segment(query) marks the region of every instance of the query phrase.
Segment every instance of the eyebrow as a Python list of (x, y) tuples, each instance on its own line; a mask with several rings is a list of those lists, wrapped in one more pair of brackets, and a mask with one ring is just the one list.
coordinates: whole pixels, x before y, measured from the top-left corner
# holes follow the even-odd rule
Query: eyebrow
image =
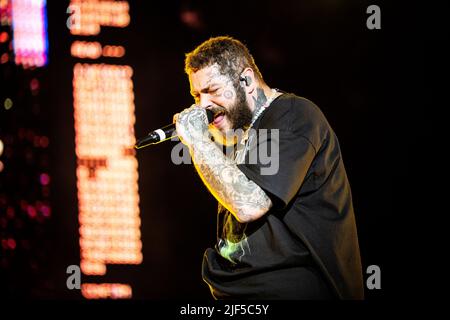
[[(220, 84), (216, 82), (212, 82), (214, 83), (208, 83), (206, 87), (203, 88), (199, 91), (205, 93), (209, 91), (215, 87), (218, 86), (220, 86)], [(197, 93), (197, 91), (192, 91), (190, 92), (192, 96), (195, 96)]]

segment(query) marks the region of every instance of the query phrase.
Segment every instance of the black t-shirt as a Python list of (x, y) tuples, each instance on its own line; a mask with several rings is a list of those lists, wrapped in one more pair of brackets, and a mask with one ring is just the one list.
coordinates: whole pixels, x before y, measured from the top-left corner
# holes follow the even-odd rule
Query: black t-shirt
[(216, 298), (281, 299), (318, 299), (336, 297), (344, 299), (363, 299), (362, 269), (350, 188), (337, 138), (324, 116), (317, 106), (310, 101), (292, 94), (283, 94), (274, 100), (253, 125), (257, 134), (250, 135), (245, 148), (241, 149), (241, 157), (238, 167), (248, 178), (260, 186), (272, 200), (273, 206), (262, 218), (249, 223), (239, 223), (229, 211), (219, 205), (217, 233), (218, 237), (216, 246), (205, 251), (202, 270), (203, 278)]

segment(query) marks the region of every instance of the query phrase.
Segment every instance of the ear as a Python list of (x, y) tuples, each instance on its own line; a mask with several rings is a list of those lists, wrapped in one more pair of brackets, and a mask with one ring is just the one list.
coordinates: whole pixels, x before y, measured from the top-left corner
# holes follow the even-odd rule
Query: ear
[(243, 72), (241, 73), (240, 78), (242, 79), (241, 84), (242, 84), (245, 91), (249, 94), (253, 93), (257, 85), (255, 75), (252, 69), (250, 68), (245, 68)]

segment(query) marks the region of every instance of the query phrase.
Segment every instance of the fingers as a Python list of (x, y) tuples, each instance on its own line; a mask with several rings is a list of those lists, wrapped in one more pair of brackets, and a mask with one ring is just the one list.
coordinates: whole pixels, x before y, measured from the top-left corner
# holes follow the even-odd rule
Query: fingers
[(190, 107), (185, 109), (184, 111), (188, 112), (193, 110), (196, 109), (202, 109), (201, 107), (195, 104), (192, 104)]
[(193, 103), (190, 107), (185, 109), (181, 112), (174, 115), (173, 116), (173, 123), (177, 123), (180, 117), (180, 116), (184, 116), (190, 112), (196, 109), (202, 109), (202, 108), (194, 104)]

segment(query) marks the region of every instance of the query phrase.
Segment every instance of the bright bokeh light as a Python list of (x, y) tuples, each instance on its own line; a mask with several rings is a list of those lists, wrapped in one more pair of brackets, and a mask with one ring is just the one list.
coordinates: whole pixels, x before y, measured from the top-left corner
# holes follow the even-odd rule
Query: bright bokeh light
[(13, 0), (12, 5), (13, 46), (16, 64), (23, 65), (24, 68), (44, 66), (47, 62), (47, 32), (46, 9), (46, 0)]
[[(133, 71), (129, 65), (95, 63), (91, 61), (104, 57), (109, 58), (122, 58), (125, 54), (125, 47), (116, 44), (102, 45), (100, 37), (93, 39), (100, 33), (103, 26), (124, 28), (130, 21), (128, 1), (92, 0), (71, 0), (67, 12), (69, 16), (67, 24), (72, 34), (78, 36), (73, 41), (70, 48), (70, 55), (77, 59), (92, 60), (88, 63), (75, 63), (73, 71), (73, 89), (75, 132), (75, 148), (77, 159), (77, 178), (81, 268), (84, 275), (101, 276), (106, 274), (108, 264), (139, 264), (143, 261), (141, 236), (138, 188), (138, 165), (133, 147), (135, 143), (134, 130), (135, 117), (134, 112)], [(82, 295), (88, 299), (105, 299), (132, 298), (132, 289), (130, 285), (117, 283), (84, 283), (82, 287)], [(79, 40), (83, 36), (89, 36), (89, 41)]]
[(74, 57), (83, 58), (96, 59), (102, 56), (107, 57), (123, 57), (125, 53), (125, 49), (123, 46), (105, 45), (102, 49), (102, 45), (98, 42), (74, 41), (71, 47), (71, 55)]
[(100, 57), (102, 53), (102, 47), (100, 43), (98, 42), (75, 41), (74, 41), (72, 44), (71, 49), (71, 54), (73, 57), (84, 58), (96, 59)]
[(128, 284), (110, 283), (95, 284), (91, 283), (84, 283), (81, 287), (81, 291), (83, 296), (88, 299), (104, 299), (108, 298), (113, 299), (118, 299), (131, 298), (132, 294), (132, 289)]
[(130, 21), (128, 1), (115, 1), (105, 0), (101, 1), (97, 0), (72, 0), (70, 3), (69, 10), (72, 14), (70, 24), (71, 25), (70, 30), (73, 35), (99, 35), (102, 26), (117, 27), (125, 27), (129, 25)]

